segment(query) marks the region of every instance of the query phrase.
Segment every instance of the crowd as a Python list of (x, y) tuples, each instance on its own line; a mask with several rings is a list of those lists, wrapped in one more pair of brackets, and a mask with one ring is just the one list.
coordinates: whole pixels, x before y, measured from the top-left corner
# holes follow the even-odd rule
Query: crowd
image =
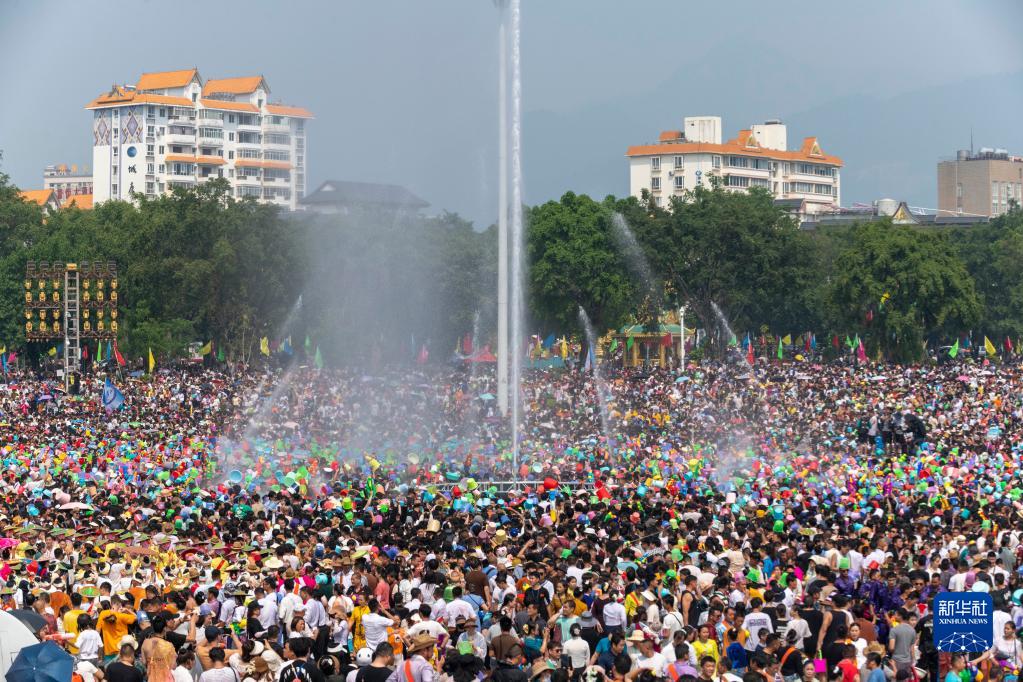
[[(615, 370), (599, 384), (585, 371), (532, 372), (522, 386), (523, 424), (515, 450), (495, 409), (493, 376), (483, 370), (421, 369), (374, 374), (295, 368), (280, 372), (178, 368), (139, 378), (114, 378), (126, 401), (116, 412), (102, 408), (102, 377), (91, 378), (81, 396), (66, 397), (51, 383), (13, 372), (1, 387), (0, 599), (4, 608), (74, 655), (81, 679), (117, 682), (423, 682), (493, 678), (497, 682), (783, 682), (992, 681), (1016, 679), (1023, 657), (1017, 630), (1023, 623), (1021, 560), (1023, 373), (1018, 366), (965, 363), (933, 367), (705, 363), (681, 370)], [(995, 643), (986, 651), (939, 655), (933, 647), (931, 605), (936, 593), (965, 590), (990, 592), (995, 605)]]

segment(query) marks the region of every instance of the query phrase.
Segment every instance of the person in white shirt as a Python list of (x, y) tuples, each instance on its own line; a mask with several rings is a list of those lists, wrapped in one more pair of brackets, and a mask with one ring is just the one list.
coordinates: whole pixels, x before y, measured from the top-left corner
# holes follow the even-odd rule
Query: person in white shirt
[(301, 608), (303, 603), (301, 597), (292, 591), (294, 584), (293, 580), (289, 579), (284, 582), (285, 593), (278, 606), (278, 611), (280, 618), (285, 624), (290, 631), (290, 625), (294, 617), (296, 608)]
[(605, 628), (610, 632), (617, 631), (622, 631), (627, 621), (627, 615), (623, 605), (617, 599), (617, 595), (613, 595), (612, 600), (603, 606), (603, 616)]
[(563, 645), (563, 653), (570, 657), (571, 666), (574, 671), (580, 671), (585, 668), (589, 660), (591, 654), (589, 644), (581, 638), (581, 627), (577, 624), (573, 624), (570, 628), (570, 638)]
[(382, 611), (377, 600), (374, 598), (369, 600), (368, 604), (369, 612), (363, 615), (361, 621), (363, 626), (366, 642), (366, 647), (372, 650), (376, 649), (377, 645), (387, 640), (388, 635), (387, 628), (392, 627), (398, 622), (383, 610), (384, 615), (378, 612)]
[(755, 651), (757, 646), (760, 642), (760, 632), (765, 629), (767, 633), (774, 633), (772, 620), (766, 613), (761, 612), (762, 601), (759, 597), (754, 597), (750, 602), (751, 609), (753, 610), (746, 614), (741, 627), (749, 633), (744, 646), (750, 652)]
[(667, 660), (662, 654), (654, 651), (654, 644), (653, 639), (643, 633), (641, 630), (637, 629), (630, 636), (627, 641), (639, 648), (639, 653), (634, 656), (634, 665), (639, 669), (644, 669), (652, 671), (657, 678), (665, 678), (667, 671)]
[(78, 657), (80, 661), (88, 661), (94, 663), (98, 663), (100, 650), (102, 646), (102, 638), (95, 629), (91, 618), (82, 615), (79, 619), (79, 634), (75, 641), (75, 646), (79, 651)]

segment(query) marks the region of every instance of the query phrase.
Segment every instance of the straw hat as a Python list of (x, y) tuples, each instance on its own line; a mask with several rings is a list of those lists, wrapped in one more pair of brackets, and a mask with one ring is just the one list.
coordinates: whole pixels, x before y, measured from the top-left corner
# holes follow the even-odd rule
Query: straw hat
[(532, 666), (530, 672), (530, 679), (535, 678), (547, 672), (550, 672), (554, 669), (544, 661), (540, 660), (535, 662)]
[(437, 639), (429, 634), (423, 633), (424, 634), (415, 635), (406, 647), (406, 651), (409, 655), (418, 651), (430, 648), (436, 645)]

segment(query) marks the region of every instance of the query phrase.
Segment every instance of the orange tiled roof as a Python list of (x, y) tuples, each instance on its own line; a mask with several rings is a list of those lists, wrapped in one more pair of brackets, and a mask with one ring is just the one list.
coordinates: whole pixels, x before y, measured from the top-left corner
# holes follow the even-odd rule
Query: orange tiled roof
[(46, 206), (53, 196), (53, 190), (47, 189), (41, 189), (39, 190), (23, 190), (19, 192), (21, 198), (26, 201), (35, 203), (40, 206)]
[(136, 84), (137, 90), (150, 90), (183, 87), (189, 84), (193, 78), (197, 77), (197, 70), (195, 68), (187, 70), (147, 73), (143, 73)]
[(195, 163), (197, 162), (197, 158), (193, 156), (181, 155), (172, 155), (174, 154), (165, 156), (165, 162), (174, 162)]
[(259, 113), (259, 109), (255, 105), (245, 102), (236, 102), (223, 100), (207, 99), (200, 99), (201, 105), (208, 109), (239, 111), (254, 113)]
[(91, 210), (93, 207), (93, 194), (81, 194), (66, 197), (62, 208), (68, 208), (73, 206), (82, 210)]
[(194, 104), (188, 98), (145, 93), (127, 90), (121, 86), (117, 86), (112, 91), (102, 94), (86, 105), (85, 109), (93, 109), (114, 106), (119, 106), (142, 103), (189, 107)]
[(266, 109), (267, 113), (298, 118), (313, 118), (313, 114), (308, 110), (302, 107), (279, 104), (267, 104)]
[(682, 132), (677, 130), (672, 130), (668, 131), (663, 131), (660, 135), (659, 140), (661, 143), (670, 141), (682, 139)]
[(269, 90), (262, 76), (249, 76), (247, 77), (242, 77), (219, 79), (211, 79), (206, 82), (203, 88), (203, 95), (218, 93), (243, 94), (248, 94), (254, 92), (261, 84), (268, 92)]
[(821, 163), (839, 166), (844, 165), (841, 158), (823, 153), (816, 137), (806, 137), (799, 151), (784, 151), (764, 148), (757, 143), (750, 130), (742, 130), (736, 137), (721, 144), (694, 142), (666, 142), (658, 144), (630, 146), (625, 155), (630, 157), (680, 153), (708, 153), (748, 155), (778, 160), (792, 160)]
[(197, 159), (197, 163), (201, 165), (222, 165), (226, 162), (222, 157), (212, 156), (199, 156)]

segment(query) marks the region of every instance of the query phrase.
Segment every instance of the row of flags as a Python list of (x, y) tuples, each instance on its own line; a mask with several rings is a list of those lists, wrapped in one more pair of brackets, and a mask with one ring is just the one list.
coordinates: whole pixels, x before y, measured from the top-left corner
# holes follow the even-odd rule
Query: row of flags
[[(269, 358), (273, 353), (278, 352), (290, 356), (294, 354), (291, 337), (290, 335), (284, 339), (279, 341), (276, 340), (272, 341), (266, 335), (260, 339), (260, 353)], [(306, 335), (304, 343), (304, 349), (307, 356), (313, 356), (314, 365), (319, 369), (322, 369), (324, 365), (322, 354), (318, 345), (314, 348), (310, 337)]]

